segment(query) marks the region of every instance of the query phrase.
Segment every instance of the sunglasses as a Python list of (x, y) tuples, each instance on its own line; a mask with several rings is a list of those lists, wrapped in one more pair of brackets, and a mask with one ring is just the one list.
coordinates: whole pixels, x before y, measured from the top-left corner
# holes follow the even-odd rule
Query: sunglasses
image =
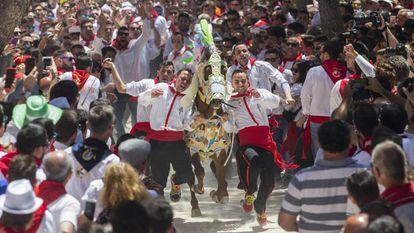
[(273, 62), (277, 61), (277, 58), (265, 58), (265, 61), (269, 62)]
[(62, 59), (70, 61), (74, 61), (76, 59), (73, 57), (69, 57), (66, 56), (62, 57)]
[(120, 32), (119, 31), (118, 36), (125, 36), (125, 37), (129, 36), (129, 33), (125, 32)]
[(228, 18), (227, 21), (233, 22), (237, 21), (237, 18)]
[(297, 43), (287, 42), (286, 44), (289, 48), (289, 46), (293, 47), (297, 47), (300, 45)]

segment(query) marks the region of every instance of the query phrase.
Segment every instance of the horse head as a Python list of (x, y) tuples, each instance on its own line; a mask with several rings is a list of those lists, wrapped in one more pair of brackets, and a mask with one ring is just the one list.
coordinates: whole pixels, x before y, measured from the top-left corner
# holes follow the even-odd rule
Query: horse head
[(187, 98), (183, 98), (182, 103), (184, 107), (189, 107), (191, 98), (191, 105), (196, 95), (204, 104), (211, 106), (215, 109), (219, 109), (222, 103), (226, 102), (231, 94), (231, 87), (226, 80), (227, 64), (221, 57), (212, 39), (211, 29), (209, 32), (209, 25), (203, 19), (200, 23), (202, 27), (203, 39), (205, 41), (211, 41), (202, 47), (202, 55), (196, 67), (196, 71), (194, 75), (190, 86), (185, 93)]

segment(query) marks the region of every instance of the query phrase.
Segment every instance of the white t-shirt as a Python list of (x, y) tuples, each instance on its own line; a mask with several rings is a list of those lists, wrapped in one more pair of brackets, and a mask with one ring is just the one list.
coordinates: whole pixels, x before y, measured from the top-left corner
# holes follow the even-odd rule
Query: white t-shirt
[[(81, 90), (79, 92), (79, 100), (77, 108), (89, 111), (89, 107), (91, 103), (95, 100), (99, 98), (100, 84), (100, 80), (94, 76), (90, 75), (88, 79), (85, 83)], [(72, 80), (72, 72), (66, 72), (59, 77), (59, 80)]]
[(72, 168), (73, 174), (68, 182), (65, 187), (68, 193), (70, 194), (79, 201), (81, 201), (81, 198), (88, 187), (93, 180), (102, 179), (105, 168), (111, 163), (117, 163), (121, 160), (116, 155), (112, 154), (108, 156), (101, 161), (97, 164), (88, 172), (80, 165), (72, 153), (72, 147), (65, 150), (72, 158)]
[(48, 205), (48, 209), (51, 213), (53, 216), (54, 221), (55, 225), (55, 231), (53, 232), (59, 232), (60, 228), (60, 224), (64, 222), (69, 222), (73, 225), (75, 230), (77, 229), (77, 224), (78, 218), (81, 212), (81, 209), (80, 202), (77, 200), (72, 196), (68, 194), (65, 194), (58, 199)]
[(54, 221), (53, 216), (49, 210), (46, 210), (40, 225), (37, 231), (37, 233), (56, 233), (55, 229), (55, 225), (56, 223)]

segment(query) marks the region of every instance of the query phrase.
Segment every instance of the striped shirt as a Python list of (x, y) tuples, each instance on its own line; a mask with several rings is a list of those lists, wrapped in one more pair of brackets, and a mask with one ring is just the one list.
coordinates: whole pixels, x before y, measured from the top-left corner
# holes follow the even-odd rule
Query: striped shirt
[(282, 203), (281, 211), (291, 215), (299, 215), (298, 227), (300, 232), (339, 232), (344, 224), (347, 214), (350, 210), (351, 204), (348, 200), (348, 193), (345, 184), (346, 178), (358, 170), (367, 168), (366, 166), (358, 163), (353, 158), (347, 158), (335, 161), (321, 160), (317, 161), (313, 167), (307, 168), (297, 172), (289, 185), (287, 193)]

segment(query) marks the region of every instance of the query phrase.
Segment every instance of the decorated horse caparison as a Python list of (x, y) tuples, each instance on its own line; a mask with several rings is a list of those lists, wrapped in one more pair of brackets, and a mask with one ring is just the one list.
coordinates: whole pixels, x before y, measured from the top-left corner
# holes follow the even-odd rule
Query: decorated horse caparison
[(202, 56), (199, 60), (194, 77), (190, 86), (185, 93), (186, 94), (182, 101), (182, 106), (192, 107), (195, 113), (194, 116), (200, 116), (206, 119), (204, 123), (199, 125), (194, 131), (190, 132), (186, 135), (186, 142), (192, 157), (192, 162), (197, 180), (197, 185), (194, 178), (190, 183), (191, 199), (192, 211), (190, 216), (195, 217), (201, 216), (201, 211), (199, 207), (197, 198), (195, 194), (204, 194), (204, 169), (201, 162), (211, 158), (210, 166), (218, 182), (218, 188), (210, 193), (211, 198), (217, 203), (225, 204), (228, 200), (227, 184), (225, 180), (225, 165), (228, 161), (231, 142), (231, 136), (225, 132), (220, 119), (225, 113), (223, 109), (223, 104), (227, 101), (231, 94), (231, 89), (225, 79), (225, 75), (227, 70), (226, 64), (221, 58), (214, 44), (210, 25), (205, 20), (201, 20), (198, 29), (198, 34), (203, 43)]

